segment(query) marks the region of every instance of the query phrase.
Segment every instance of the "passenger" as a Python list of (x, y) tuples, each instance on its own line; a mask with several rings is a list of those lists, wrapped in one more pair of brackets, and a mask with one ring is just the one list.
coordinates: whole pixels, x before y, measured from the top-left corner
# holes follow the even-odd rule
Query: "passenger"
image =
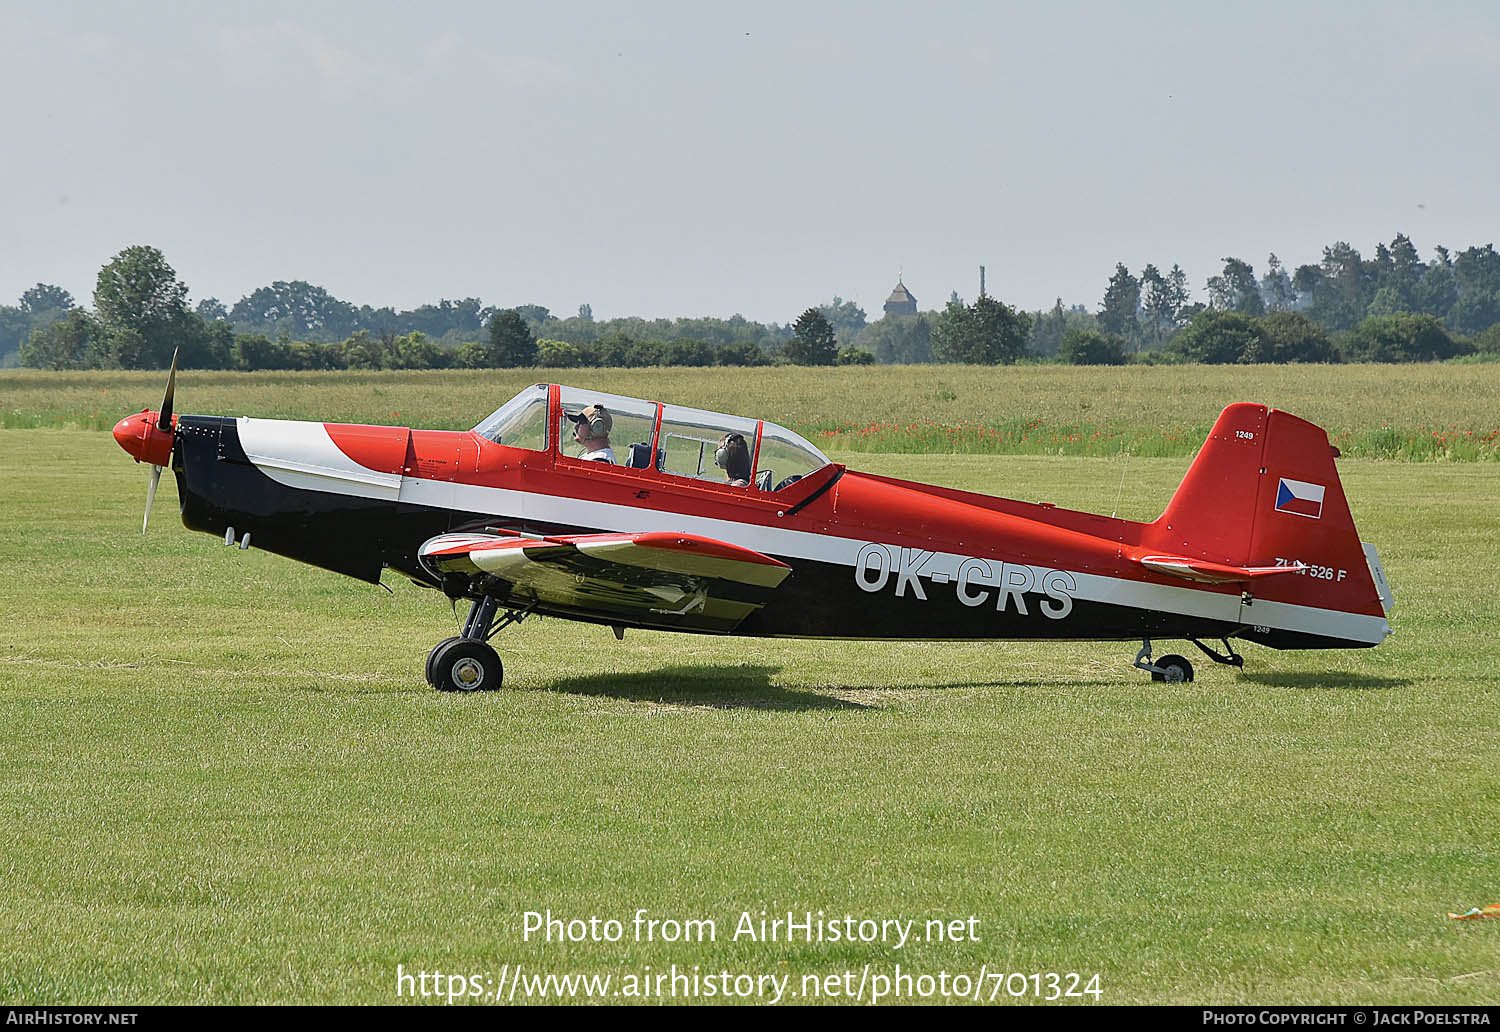
[(725, 435), (715, 453), (716, 464), (725, 471), (727, 480), (730, 486), (748, 486), (751, 474), (751, 455), (745, 438), (739, 433), (730, 433)]
[(583, 450), (578, 457), (583, 460), (598, 461), (614, 464), (616, 460), (609, 438), (612, 427), (612, 418), (603, 405), (595, 404), (584, 409), (578, 413), (566, 413), (567, 417), (575, 423), (574, 440)]

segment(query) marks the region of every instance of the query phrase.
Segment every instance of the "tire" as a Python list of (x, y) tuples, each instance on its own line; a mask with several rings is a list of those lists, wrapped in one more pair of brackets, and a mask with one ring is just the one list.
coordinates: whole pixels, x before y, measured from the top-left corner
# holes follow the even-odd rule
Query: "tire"
[(434, 663), (435, 686), (439, 691), (456, 692), (477, 692), (499, 690), (503, 679), (503, 664), (494, 649), (484, 642), (472, 639), (458, 639), (445, 647)]
[(1189, 683), (1193, 681), (1194, 677), (1193, 667), (1187, 659), (1180, 655), (1172, 654), (1163, 657), (1155, 662), (1156, 666), (1162, 669), (1164, 673), (1152, 672), (1152, 681), (1172, 683)]
[(425, 674), (427, 683), (434, 688), (438, 687), (436, 676), (436, 666), (444, 650), (461, 639), (457, 637), (450, 637), (440, 642), (430, 651), (426, 661)]

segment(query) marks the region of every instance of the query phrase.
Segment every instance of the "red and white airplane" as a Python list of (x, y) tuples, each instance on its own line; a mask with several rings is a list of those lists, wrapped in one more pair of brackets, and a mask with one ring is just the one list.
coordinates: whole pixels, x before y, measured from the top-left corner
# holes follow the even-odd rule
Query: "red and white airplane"
[[(125, 451), (153, 466), (147, 516), (162, 468), (171, 465), (186, 526), (377, 584), (386, 568), (472, 604), (462, 635), (440, 642), (429, 655), (426, 678), (441, 691), (491, 690), (501, 686), (503, 663), (486, 641), (504, 627), (535, 613), (606, 625), (745, 636), (935, 640), (1026, 639), (1142, 641), (1135, 663), (1158, 680), (1191, 681), (1192, 665), (1180, 655), (1152, 659), (1152, 639), (1186, 639), (1219, 664), (1242, 665), (1229, 640), (1237, 638), (1280, 649), (1361, 648), (1384, 641), (1391, 597), (1374, 548), (1358, 538), (1325, 431), (1288, 413), (1249, 403), (1226, 407), (1161, 518), (1141, 523), (862, 473), (830, 461), (806, 439), (770, 422), (556, 385), (529, 386), (469, 432), (219, 416), (172, 416), (175, 365), (161, 409), (127, 417), (113, 431)], [(714, 459), (723, 441), (740, 434), (750, 455), (748, 483), (735, 487)]]

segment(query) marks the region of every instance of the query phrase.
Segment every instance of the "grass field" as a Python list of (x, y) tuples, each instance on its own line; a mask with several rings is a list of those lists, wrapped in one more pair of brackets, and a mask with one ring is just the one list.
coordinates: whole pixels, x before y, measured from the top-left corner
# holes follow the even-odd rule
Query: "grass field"
[[(441, 429), (470, 428), (528, 383), (549, 381), (760, 417), (790, 426), (827, 450), (867, 452), (1191, 456), (1224, 405), (1245, 400), (1268, 403), (1319, 423), (1350, 458), (1500, 460), (1500, 363), (1366, 366), (986, 367), (934, 366), (838, 368), (537, 370), (410, 372), (263, 373), (183, 372), (177, 411), (387, 424)], [(71, 427), (106, 430), (123, 414), (159, 404), (165, 377), (162, 373), (0, 371), (0, 428)]]
[[(445, 603), (402, 582), (391, 594), (260, 552), (227, 549), (175, 521), (175, 487), (164, 484), (149, 536), (138, 533), (146, 477), (103, 432), (1, 430), (0, 724), (5, 900), (0, 910), (0, 999), (22, 1003), (395, 1002), (396, 967), (493, 975), (519, 962), (532, 972), (625, 974), (670, 966), (800, 976), (873, 971), (1098, 972), (1103, 1002), (1493, 1003), (1500, 994), (1500, 921), (1452, 922), (1446, 912), (1500, 901), (1500, 750), (1495, 629), (1500, 626), (1500, 467), (1487, 463), (1341, 462), (1362, 535), (1377, 542), (1398, 596), (1394, 638), (1372, 651), (1321, 654), (1249, 649), (1243, 674), (1201, 663), (1194, 685), (1158, 685), (1132, 669), (1126, 644), (901, 645), (748, 641), (634, 632), (618, 644), (606, 629), (532, 620), (497, 638), (508, 668), (505, 691), (481, 698), (438, 695), (421, 682), (425, 651), (454, 627)], [(1185, 459), (850, 455), (860, 468), (1140, 518), (1156, 515), (1186, 468)], [(912, 919), (976, 917), (979, 941), (890, 946), (731, 942), (737, 915), (765, 910)], [(523, 942), (522, 914), (545, 908), (562, 917), (716, 919), (719, 940), (700, 944)], [(198, 373), (179, 384), (179, 410), (292, 412), (312, 406), (317, 378), (275, 408), (254, 378), (203, 383)], [(1411, 403), (1425, 418), (1473, 422), (1483, 411), (1461, 385)], [(376, 418), (366, 394), (380, 380), (327, 383), (343, 418)], [(400, 411), (434, 403), (454, 381), (433, 375), (399, 398)], [(520, 379), (464, 387), (476, 413), (509, 395)], [(105, 395), (156, 405), (159, 377), (138, 377)], [(710, 406), (720, 402), (669, 381), (653, 393)], [(892, 405), (831, 397), (820, 404), (879, 415)], [(1205, 387), (1185, 419), (1218, 406), (1222, 385)], [(1316, 417), (1314, 386), (1286, 404)]]

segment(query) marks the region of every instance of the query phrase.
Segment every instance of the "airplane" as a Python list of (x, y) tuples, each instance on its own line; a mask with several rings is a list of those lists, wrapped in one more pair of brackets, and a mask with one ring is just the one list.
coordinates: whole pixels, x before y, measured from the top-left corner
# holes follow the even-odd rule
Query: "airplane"
[[(498, 690), (505, 668), (490, 641), (498, 632), (535, 614), (606, 625), (621, 639), (628, 628), (761, 637), (902, 640), (1140, 640), (1133, 665), (1163, 682), (1192, 682), (1193, 665), (1181, 654), (1153, 658), (1153, 640), (1186, 640), (1215, 663), (1242, 667), (1234, 639), (1279, 649), (1366, 648), (1387, 638), (1392, 597), (1375, 548), (1359, 539), (1334, 463), (1338, 453), (1317, 425), (1264, 405), (1240, 403), (1225, 407), (1160, 519), (1144, 523), (859, 472), (830, 460), (805, 438), (772, 422), (554, 384), (530, 385), (467, 432), (174, 413), (175, 358), (162, 405), (120, 420), (113, 435), (130, 456), (151, 466), (143, 534), (163, 468), (174, 472), (185, 526), (375, 584), (387, 569), (470, 606), (461, 634), (440, 641), (428, 654), (425, 678), (438, 691)], [(750, 460), (726, 473), (725, 453), (738, 447)]]

